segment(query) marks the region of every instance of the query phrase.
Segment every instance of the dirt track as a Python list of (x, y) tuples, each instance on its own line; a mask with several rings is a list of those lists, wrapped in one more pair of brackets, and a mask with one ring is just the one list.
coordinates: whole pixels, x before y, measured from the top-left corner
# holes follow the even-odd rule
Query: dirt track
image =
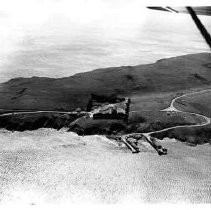
[[(175, 101), (184, 97), (194, 95), (198, 93), (202, 93), (206, 92), (211, 91), (211, 89), (206, 89), (208, 90), (203, 90), (190, 93), (184, 94), (180, 96), (173, 98), (170, 104), (170, 106), (165, 109), (159, 111), (168, 112), (178, 112), (186, 114), (186, 113), (194, 115), (203, 119), (205, 121), (202, 123), (200, 123), (192, 125), (183, 125), (175, 126), (171, 127), (156, 131), (154, 131), (146, 133), (134, 133), (126, 135), (123, 136), (124, 139), (128, 137), (129, 136), (138, 134), (142, 135), (146, 137), (148, 142), (151, 142), (151, 135), (154, 134), (159, 133), (173, 129), (178, 128), (195, 127), (199, 127), (208, 125), (211, 123), (211, 119), (208, 117), (204, 115), (196, 113), (191, 112), (187, 112), (180, 110), (179, 110), (175, 107), (174, 106)], [(134, 148), (133, 147), (131, 148), (129, 147), (133, 152)]]

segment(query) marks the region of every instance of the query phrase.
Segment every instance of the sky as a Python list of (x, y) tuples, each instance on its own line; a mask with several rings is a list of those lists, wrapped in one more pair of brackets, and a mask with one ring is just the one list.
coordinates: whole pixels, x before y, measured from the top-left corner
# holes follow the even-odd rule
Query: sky
[[(170, 14), (158, 11), (152, 11), (146, 8), (143, 1), (137, 0), (17, 0), (0, 0), (0, 82), (16, 77), (44, 76), (55, 77), (69, 76), (77, 72), (86, 71), (102, 67), (124, 65), (132, 65), (144, 63), (149, 63), (163, 57), (169, 57), (182, 54), (202, 52), (209, 50), (200, 35), (189, 16), (187, 15)], [(211, 21), (210, 17), (200, 17), (205, 25), (211, 30)], [(181, 46), (179, 50), (178, 46), (178, 42)]]

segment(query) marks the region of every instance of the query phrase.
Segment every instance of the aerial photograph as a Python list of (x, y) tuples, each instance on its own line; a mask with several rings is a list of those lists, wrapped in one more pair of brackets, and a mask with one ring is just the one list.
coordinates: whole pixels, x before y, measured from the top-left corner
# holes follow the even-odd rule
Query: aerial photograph
[(0, 0), (0, 173), (0, 206), (15, 205), (40, 206), (44, 205), (117, 204), (123, 205), (132, 204), (211, 204), (211, 6), (172, 6), (148, 5), (136, 0)]

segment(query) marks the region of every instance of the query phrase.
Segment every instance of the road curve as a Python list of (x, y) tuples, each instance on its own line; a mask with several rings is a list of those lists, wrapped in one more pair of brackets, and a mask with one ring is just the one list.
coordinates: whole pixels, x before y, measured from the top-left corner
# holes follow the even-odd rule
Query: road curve
[[(159, 111), (168, 112), (179, 112), (191, 114), (204, 119), (204, 122), (202, 123), (191, 125), (187, 125), (175, 126), (171, 127), (156, 131), (154, 131), (146, 133), (133, 133), (125, 135), (122, 136), (122, 139), (125, 140), (130, 136), (133, 135), (141, 135), (145, 137), (150, 143), (151, 141), (151, 135), (156, 133), (160, 133), (166, 131), (176, 128), (195, 127), (199, 127), (208, 125), (211, 123), (211, 119), (203, 115), (196, 113), (189, 112), (185, 112), (181, 110), (179, 110), (175, 107), (174, 106), (175, 101), (184, 97), (193, 95), (197, 94), (211, 91), (211, 89), (205, 89), (207, 90), (203, 90), (185, 94), (176, 97), (171, 100), (170, 106), (165, 109)], [(77, 112), (59, 111), (47, 111), (41, 110), (33, 111), (21, 110), (17, 110), (19, 111), (6, 113), (0, 115), (0, 117), (3, 116), (10, 116), (24, 114), (28, 114), (47, 113), (68, 114), (77, 114)], [(90, 112), (84, 112), (84, 114), (89, 114), (90, 118), (92, 115), (92, 113)], [(11, 110), (7, 110), (1, 109), (0, 110), (5, 111), (9, 111)]]
[(170, 112), (175, 112), (186, 113), (191, 114), (196, 116), (201, 117), (205, 120), (203, 121), (205, 122), (193, 125), (187, 125), (175, 126), (163, 129), (158, 131), (154, 131), (146, 133), (142, 133), (145, 137), (150, 138), (151, 136), (151, 134), (159, 133), (170, 130), (171, 129), (177, 128), (192, 127), (199, 127), (209, 125), (211, 123), (211, 119), (206, 116), (197, 113), (189, 112), (185, 112), (181, 110), (179, 110), (175, 107), (174, 106), (175, 101), (184, 97), (193, 95), (197, 94), (211, 91), (211, 89), (206, 89), (208, 90), (203, 90), (190, 93), (184, 94), (180, 96), (178, 96), (173, 99), (172, 100), (170, 106), (165, 109), (159, 111)]
[[(132, 133), (124, 135), (121, 136), (121, 139), (126, 145), (133, 153), (138, 153), (139, 151), (139, 149), (135, 146), (130, 144), (127, 140), (130, 138), (134, 138), (138, 140), (140, 139), (144, 140), (150, 144), (158, 153), (159, 155), (163, 154), (167, 154), (167, 150), (160, 145), (159, 145), (155, 142), (155, 138), (152, 138), (151, 135), (156, 133), (160, 133), (171, 129), (177, 128), (192, 127), (196, 127), (205, 126), (211, 123), (211, 119), (203, 115), (196, 113), (189, 112), (185, 112), (181, 110), (178, 110), (175, 106), (174, 108), (174, 103), (175, 103), (177, 99), (188, 96), (200, 93), (211, 91), (211, 89), (206, 89), (208, 90), (205, 90), (189, 93), (178, 96), (172, 99), (170, 106), (165, 109), (159, 111), (168, 112), (174, 112), (187, 113), (200, 117), (204, 119), (204, 122), (202, 123), (197, 124), (193, 125), (187, 125), (175, 126), (171, 127), (156, 131), (154, 131), (146, 133)], [(160, 149), (158, 149), (158, 146), (160, 146)]]

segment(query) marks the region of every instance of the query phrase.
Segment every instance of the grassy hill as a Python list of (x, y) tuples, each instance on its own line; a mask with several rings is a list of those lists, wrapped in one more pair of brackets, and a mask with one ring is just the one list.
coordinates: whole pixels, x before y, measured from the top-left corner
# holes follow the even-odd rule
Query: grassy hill
[[(153, 136), (161, 139), (165, 137), (175, 138), (180, 140), (181, 141), (186, 142), (192, 145), (207, 143), (211, 144), (211, 126), (209, 123), (209, 125), (201, 127), (197, 127), (189, 128), (191, 127), (173, 129), (162, 133), (160, 133), (153, 135)], [(211, 91), (207, 91), (207, 92), (200, 93), (184, 97), (176, 101), (175, 105), (178, 109), (183, 111), (190, 112), (198, 113), (204, 115), (208, 117), (211, 117)]]
[(191, 112), (198, 113), (204, 115), (208, 117), (211, 117), (211, 90), (206, 92), (200, 93), (199, 93), (192, 95), (184, 97), (176, 101), (175, 106), (177, 108), (181, 110)]
[(23, 109), (54, 110), (73, 110), (78, 107), (85, 109), (91, 93), (100, 94), (112, 94), (112, 93), (123, 96), (142, 95), (165, 92), (172, 92), (191, 88), (207, 86), (211, 85), (211, 53), (202, 53), (200, 54), (193, 54), (165, 59), (160, 60), (155, 63), (146, 65), (130, 66), (115, 67), (99, 69), (89, 72), (76, 74), (70, 77), (56, 79), (39, 77), (25, 78), (18, 78), (12, 79), (5, 83), (0, 84), (0, 108), (5, 109)]

